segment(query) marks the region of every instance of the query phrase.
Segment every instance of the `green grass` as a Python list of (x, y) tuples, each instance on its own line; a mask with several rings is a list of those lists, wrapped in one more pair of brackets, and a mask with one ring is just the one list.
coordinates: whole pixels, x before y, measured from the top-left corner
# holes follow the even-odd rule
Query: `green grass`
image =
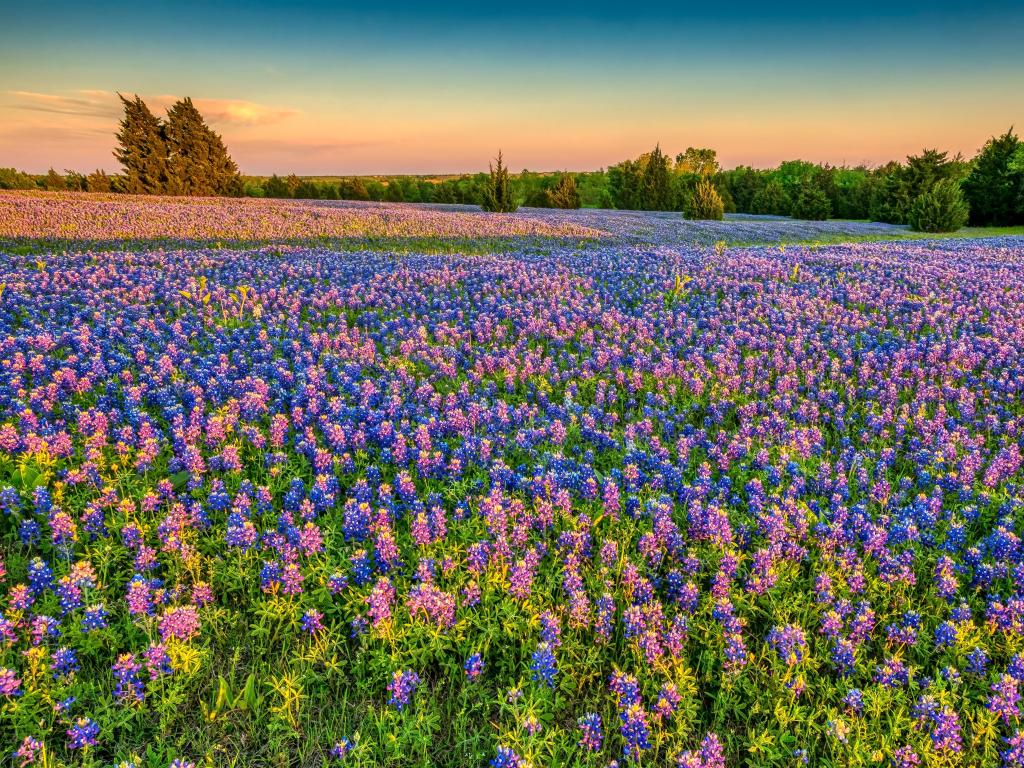
[(730, 247), (738, 247), (776, 245), (781, 247), (803, 245), (831, 245), (918, 240), (979, 239), (1011, 236), (1024, 238), (1024, 226), (1010, 226), (1006, 227), (968, 227), (952, 233), (936, 233), (916, 232), (911, 230), (863, 235), (837, 234), (787, 240), (756, 240), (727, 242)]

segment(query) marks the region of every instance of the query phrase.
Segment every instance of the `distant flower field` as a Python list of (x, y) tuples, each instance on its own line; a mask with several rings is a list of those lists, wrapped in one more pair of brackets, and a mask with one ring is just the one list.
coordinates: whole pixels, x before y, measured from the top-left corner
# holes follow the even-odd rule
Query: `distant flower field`
[[(692, 247), (661, 217), (521, 213), (505, 217), (409, 206), (288, 206), (249, 200), (242, 207), (129, 200), (114, 239), (242, 237), (260, 216), (324, 216), (392, 235), (510, 236), (501, 253), (443, 255), (280, 244), (241, 248), (150, 246), (0, 252), (0, 765), (93, 766), (620, 766), (1022, 766), (1021, 700), (1024, 677), (1024, 290), (1024, 238), (815, 246)], [(56, 219), (14, 219), (5, 206), (2, 237), (61, 237), (40, 224), (74, 217), (77, 237), (98, 241), (109, 222), (59, 196), (22, 197)], [(256, 238), (302, 236), (279, 218)], [(651, 242), (637, 242), (623, 221), (653, 223)]]
[(504, 237), (531, 235), (554, 237), (596, 237), (601, 233), (572, 222), (547, 223), (530, 217), (433, 210), (410, 205), (241, 198), (184, 198), (133, 196), (112, 194), (0, 192), (0, 237), (59, 238), (96, 241), (131, 240), (170, 238), (178, 240), (242, 240), (374, 237)]
[(834, 221), (801, 221), (781, 217), (733, 215), (722, 221), (687, 221), (680, 213), (640, 211), (522, 209), (515, 215), (482, 213), (477, 207), (454, 205), (422, 205), (343, 201), (318, 201), (241, 198), (185, 198), (69, 193), (0, 191), (0, 238), (42, 238), (101, 242), (167, 239), (181, 242), (344, 239), (349, 238), (496, 238), (529, 237), (572, 239), (600, 239), (623, 243), (691, 246), (724, 243), (797, 242), (822, 238), (900, 236), (907, 232), (907, 227), (874, 222)]

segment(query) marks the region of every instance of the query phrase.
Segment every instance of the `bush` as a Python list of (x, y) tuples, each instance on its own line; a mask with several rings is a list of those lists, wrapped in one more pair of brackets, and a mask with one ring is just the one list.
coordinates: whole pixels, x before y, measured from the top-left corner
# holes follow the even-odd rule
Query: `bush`
[(711, 220), (722, 220), (724, 216), (724, 202), (712, 182), (706, 178), (700, 180), (696, 185), (687, 208), (687, 214), (690, 219)]
[(969, 208), (962, 195), (959, 182), (952, 179), (944, 179), (935, 183), (930, 190), (918, 196), (912, 203), (908, 217), (911, 227), (915, 230), (925, 232), (953, 232), (963, 227), (969, 219)]
[(804, 184), (793, 205), (791, 214), (793, 218), (814, 221), (822, 221), (827, 219), (831, 212), (831, 204), (824, 191), (812, 184)]
[(518, 207), (514, 192), (507, 168), (503, 164), (502, 154), (499, 150), (496, 167), (492, 165), (490, 169), (490, 175), (484, 187), (480, 205), (485, 211), (494, 212), (514, 212)]
[(546, 191), (547, 207), (563, 209), (577, 209), (581, 207), (581, 198), (574, 177), (570, 174), (564, 174), (553, 188)]

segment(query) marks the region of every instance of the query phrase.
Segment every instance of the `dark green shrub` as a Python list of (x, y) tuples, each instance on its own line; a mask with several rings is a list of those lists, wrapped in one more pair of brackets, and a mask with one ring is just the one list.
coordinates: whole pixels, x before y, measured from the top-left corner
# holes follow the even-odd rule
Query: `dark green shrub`
[(724, 203), (713, 183), (707, 178), (698, 181), (690, 198), (687, 209), (688, 218), (704, 220), (722, 220), (724, 216)]
[(320, 195), (320, 189), (317, 184), (309, 180), (304, 180), (299, 183), (294, 192), (293, 197), (297, 199), (319, 199)]
[(499, 150), (496, 166), (490, 166), (490, 173), (488, 181), (484, 185), (480, 204), (485, 211), (494, 212), (514, 212), (518, 207), (510, 177), (507, 169), (503, 164), (502, 154)]
[(792, 208), (792, 201), (780, 183), (773, 179), (755, 194), (751, 203), (752, 212), (756, 214), (786, 216), (790, 215)]
[(913, 201), (908, 214), (909, 223), (914, 230), (925, 232), (953, 232), (963, 227), (969, 219), (969, 208), (962, 195), (959, 182), (952, 179), (944, 179), (935, 183), (930, 190), (920, 195)]
[(793, 204), (791, 214), (793, 218), (806, 220), (819, 221), (826, 220), (831, 212), (831, 204), (824, 191), (812, 184), (804, 184)]
[(547, 207), (563, 209), (577, 209), (581, 207), (581, 199), (573, 174), (564, 174), (555, 186), (544, 193), (547, 199)]
[(269, 198), (287, 198), (292, 196), (285, 180), (275, 174), (264, 182), (263, 187), (264, 195)]

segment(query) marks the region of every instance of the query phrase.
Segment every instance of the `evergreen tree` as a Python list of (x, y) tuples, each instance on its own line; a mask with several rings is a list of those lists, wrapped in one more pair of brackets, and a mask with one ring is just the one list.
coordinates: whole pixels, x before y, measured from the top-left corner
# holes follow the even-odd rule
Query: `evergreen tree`
[(806, 220), (821, 221), (826, 220), (831, 212), (831, 204), (824, 191), (812, 183), (805, 183), (793, 203), (791, 214), (793, 218)]
[(481, 206), (485, 211), (494, 212), (514, 212), (518, 207), (508, 170), (503, 164), (503, 157), (499, 149), (496, 165), (491, 165), (489, 178), (483, 189)]
[(702, 178), (696, 185), (688, 203), (687, 214), (690, 219), (707, 220), (722, 220), (724, 216), (724, 203), (713, 183), (709, 178)]
[(874, 221), (902, 224), (906, 222), (906, 216), (912, 200), (902, 179), (903, 168), (898, 161), (891, 161), (885, 165), (875, 170), (871, 176), (868, 209), (868, 217)]
[(722, 173), (721, 177), (724, 187), (728, 191), (734, 202), (736, 211), (747, 213), (753, 213), (752, 204), (753, 198), (766, 183), (766, 172), (754, 169), (748, 166), (741, 166)]
[(920, 155), (907, 157), (907, 163), (902, 175), (904, 184), (907, 188), (907, 194), (912, 200), (931, 190), (938, 181), (961, 176), (964, 165), (959, 155), (954, 158), (950, 159), (947, 152), (940, 152), (936, 149), (924, 149)]
[(633, 210), (638, 209), (642, 206), (641, 193), (641, 169), (639, 163), (633, 160), (626, 160), (609, 168), (608, 175), (609, 193), (615, 208), (625, 210)]
[(284, 180), (274, 173), (271, 177), (264, 182), (263, 187), (264, 195), (269, 198), (287, 198), (291, 197), (288, 187)]
[(1024, 170), (1017, 169), (1016, 156), (1023, 143), (1010, 128), (1004, 135), (990, 139), (975, 158), (970, 172), (963, 183), (963, 194), (970, 208), (970, 224), (980, 226), (1002, 226), (1024, 223), (1024, 212), (1019, 205), (1024, 194)]
[(776, 180), (771, 180), (764, 187), (755, 194), (751, 202), (752, 212), (756, 214), (786, 216), (790, 215), (792, 208), (792, 201), (780, 182)]
[(660, 144), (647, 156), (641, 180), (640, 202), (643, 210), (665, 211), (674, 209), (674, 197), (673, 188), (669, 165), (669, 159), (660, 149)]
[(441, 204), (455, 204), (457, 201), (457, 189), (455, 183), (450, 180), (445, 180), (438, 185), (434, 192), (433, 198), (433, 202)]
[(545, 192), (547, 207), (565, 209), (577, 209), (581, 207), (581, 199), (573, 174), (566, 173), (561, 176), (555, 186)]
[(168, 112), (164, 133), (167, 149), (168, 193), (180, 195), (236, 195), (241, 193), (241, 181), (237, 166), (229, 155), (220, 136), (210, 129), (189, 97), (175, 103)]
[(912, 204), (908, 215), (909, 223), (914, 230), (926, 232), (953, 232), (963, 227), (969, 219), (969, 210), (961, 192), (960, 183), (954, 179), (948, 178), (937, 181), (930, 190), (919, 195)]
[(124, 115), (117, 135), (118, 147), (113, 154), (124, 168), (123, 190), (130, 194), (160, 194), (165, 192), (167, 184), (167, 150), (161, 122), (138, 96), (131, 100), (118, 93), (124, 108)]

